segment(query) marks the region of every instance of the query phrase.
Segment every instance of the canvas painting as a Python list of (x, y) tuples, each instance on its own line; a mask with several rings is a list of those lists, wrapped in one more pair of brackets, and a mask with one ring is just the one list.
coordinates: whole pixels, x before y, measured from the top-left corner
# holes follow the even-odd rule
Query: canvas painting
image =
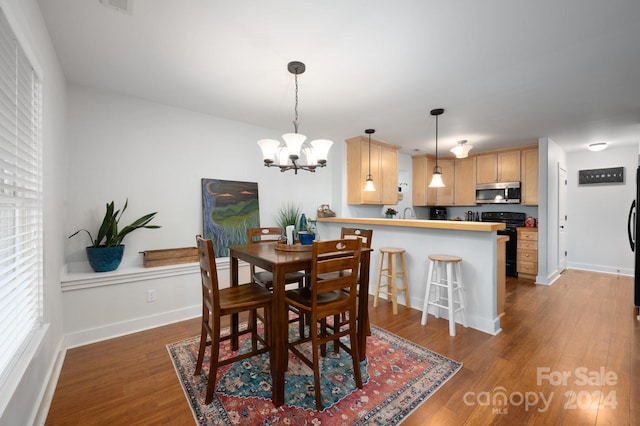
[(246, 229), (260, 226), (259, 212), (258, 183), (203, 178), (201, 182), (202, 190), (203, 218), (203, 237), (213, 241), (216, 257), (229, 257), (228, 245), (246, 244)]

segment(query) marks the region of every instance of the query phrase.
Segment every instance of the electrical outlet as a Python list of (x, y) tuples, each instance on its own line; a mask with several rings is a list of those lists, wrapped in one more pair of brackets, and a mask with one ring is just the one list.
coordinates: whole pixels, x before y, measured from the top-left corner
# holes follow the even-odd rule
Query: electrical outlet
[(154, 289), (149, 289), (151, 290), (147, 290), (147, 302), (155, 302), (156, 300), (156, 290)]

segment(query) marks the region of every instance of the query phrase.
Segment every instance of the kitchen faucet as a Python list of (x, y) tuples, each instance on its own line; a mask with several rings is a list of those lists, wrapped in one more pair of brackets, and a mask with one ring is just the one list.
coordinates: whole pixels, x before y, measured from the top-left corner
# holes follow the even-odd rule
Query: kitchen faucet
[(415, 217), (415, 214), (412, 208), (410, 207), (406, 207), (403, 211), (403, 219), (405, 219), (407, 218), (406, 215), (407, 210), (411, 211), (410, 212), (410, 217)]

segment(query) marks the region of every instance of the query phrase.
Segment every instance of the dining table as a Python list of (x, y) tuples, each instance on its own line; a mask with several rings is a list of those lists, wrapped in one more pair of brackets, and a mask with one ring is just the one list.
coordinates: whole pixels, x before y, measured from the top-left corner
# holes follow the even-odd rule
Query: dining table
[[(276, 249), (277, 242), (256, 244), (234, 245), (228, 247), (230, 259), (230, 286), (237, 286), (239, 282), (239, 260), (243, 261), (273, 273), (273, 292), (271, 325), (272, 337), (270, 356), (272, 383), (272, 401), (276, 407), (284, 405), (285, 375), (288, 368), (288, 353), (287, 344), (289, 336), (289, 317), (285, 299), (285, 275), (290, 272), (303, 271), (310, 271), (312, 267), (312, 251), (292, 251)], [(358, 300), (357, 325), (358, 346), (361, 362), (366, 358), (366, 338), (370, 333), (368, 311), (368, 298), (370, 255), (372, 249), (363, 248), (360, 261)], [(231, 343), (233, 351), (238, 349), (238, 340), (239, 320), (238, 315), (233, 315), (231, 323), (232, 338)]]

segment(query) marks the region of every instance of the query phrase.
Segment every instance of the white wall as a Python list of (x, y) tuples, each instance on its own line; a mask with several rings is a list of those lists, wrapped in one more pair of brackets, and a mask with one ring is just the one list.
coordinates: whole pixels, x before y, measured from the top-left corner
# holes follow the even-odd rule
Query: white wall
[(43, 317), (45, 324), (43, 337), (22, 358), (19, 365), (25, 369), (15, 369), (7, 381), (15, 384), (9, 389), (3, 386), (0, 390), (0, 425), (25, 425), (42, 422), (46, 413), (53, 388), (48, 386), (50, 377), (55, 376), (54, 369), (61, 367), (56, 362), (62, 340), (62, 299), (60, 289), (60, 271), (63, 263), (64, 241), (64, 208), (67, 195), (66, 180), (67, 167), (66, 106), (66, 87), (63, 75), (38, 6), (35, 0), (0, 0), (0, 5), (7, 16), (23, 47), (43, 78), (43, 141), (44, 159), (43, 166), (44, 218)]
[[(627, 234), (627, 222), (630, 205), (635, 196), (635, 174), (638, 163), (638, 146), (630, 146), (618, 148), (610, 148), (600, 152), (592, 152), (587, 150), (567, 153), (568, 173), (568, 223), (568, 267), (629, 275), (634, 275), (634, 257), (629, 245)], [(625, 182), (621, 184), (600, 184), (578, 185), (578, 170), (617, 167), (621, 166), (625, 168)]]
[(552, 140), (548, 138), (539, 138), (539, 190), (538, 225), (539, 229), (538, 254), (538, 274), (536, 278), (536, 283), (543, 284), (551, 284), (559, 277), (558, 238), (558, 196), (559, 168), (567, 169), (565, 152)]
[[(70, 134), (69, 175), (70, 196), (65, 227), (68, 235), (80, 228), (96, 229), (104, 214), (105, 204), (113, 199), (120, 207), (128, 196), (129, 205), (123, 221), (131, 221), (148, 212), (159, 211), (153, 223), (163, 226), (157, 230), (138, 230), (125, 238), (126, 256), (142, 257), (137, 253), (143, 250), (191, 246), (195, 244), (194, 236), (202, 230), (200, 179), (205, 178), (258, 182), (261, 225), (275, 225), (275, 214), (285, 201), (291, 200), (299, 204), (309, 217), (314, 217), (317, 206), (331, 200), (331, 171), (340, 160), (340, 149), (331, 150), (328, 167), (313, 173), (302, 171), (296, 176), (292, 171), (282, 173), (277, 169), (263, 167), (261, 152), (255, 141), (267, 137), (280, 138), (281, 131), (270, 130), (143, 100), (76, 86), (69, 86), (69, 130)], [(65, 253), (68, 261), (85, 260), (84, 247), (89, 244), (86, 235), (81, 235), (66, 242)]]

